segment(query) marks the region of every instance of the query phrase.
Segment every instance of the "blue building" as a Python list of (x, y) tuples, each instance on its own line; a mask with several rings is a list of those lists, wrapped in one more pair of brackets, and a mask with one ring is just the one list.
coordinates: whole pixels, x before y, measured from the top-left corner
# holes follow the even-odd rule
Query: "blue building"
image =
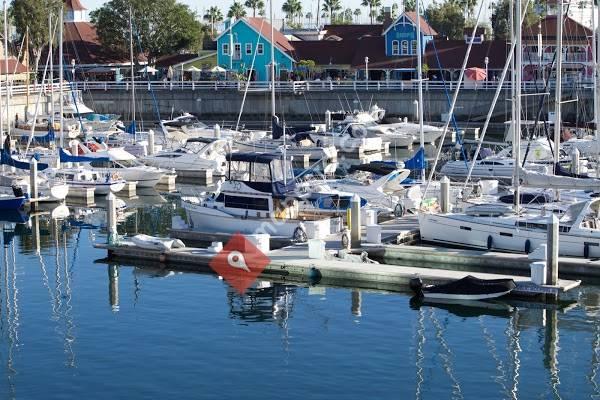
[[(251, 80), (266, 81), (270, 79), (271, 50), (271, 25), (263, 18), (245, 17), (237, 20), (233, 19), (226, 22), (226, 28), (217, 38), (217, 64), (223, 68), (247, 75), (250, 71)], [(285, 79), (288, 73), (293, 70), (295, 60), (290, 54), (295, 50), (285, 36), (275, 28), (274, 32), (275, 52), (275, 79)]]
[[(404, 12), (390, 25), (384, 30), (383, 35), (385, 38), (385, 53), (387, 57), (406, 56), (410, 56), (417, 55), (416, 12)], [(420, 17), (421, 41), (421, 54), (424, 54), (428, 42), (433, 40), (437, 33), (429, 25), (422, 16)]]

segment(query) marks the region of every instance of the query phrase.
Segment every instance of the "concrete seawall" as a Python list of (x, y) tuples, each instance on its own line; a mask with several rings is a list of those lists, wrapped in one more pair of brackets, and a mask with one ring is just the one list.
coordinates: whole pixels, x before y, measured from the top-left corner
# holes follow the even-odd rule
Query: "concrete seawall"
[[(376, 104), (387, 110), (387, 115), (398, 116), (405, 116), (412, 119), (415, 114), (417, 93), (413, 90), (393, 90), (367, 91), (336, 90), (332, 91), (311, 91), (294, 93), (286, 92), (276, 93), (278, 114), (289, 120), (323, 120), (325, 110), (357, 109), (368, 108), (370, 104)], [(173, 112), (187, 111), (198, 115), (207, 120), (235, 120), (239, 112), (244, 92), (230, 89), (217, 90), (166, 88), (162, 90), (136, 90), (136, 107), (146, 121), (155, 121), (156, 117), (153, 93), (163, 119)], [(456, 118), (461, 121), (483, 122), (491, 104), (495, 90), (481, 90), (465, 89), (460, 92), (455, 111)], [(131, 94), (128, 90), (111, 89), (107, 90), (94, 90), (84, 93), (85, 102), (99, 112), (120, 114), (125, 119), (129, 119)], [(268, 120), (270, 113), (270, 93), (265, 91), (247, 93), (242, 121)], [(575, 122), (579, 111), (579, 120), (591, 120), (593, 106), (591, 90), (585, 90), (573, 96), (566, 95), (564, 100), (569, 100), (576, 96), (580, 101), (566, 103), (563, 107), (563, 116), (566, 121)], [(425, 120), (439, 123), (450, 108), (447, 95), (441, 89), (424, 92), (424, 102)], [(510, 110), (509, 91), (503, 91), (494, 110), (494, 121), (502, 122), (510, 118)], [(538, 108), (539, 96), (525, 96), (523, 103), (523, 118), (534, 119)], [(543, 108), (543, 118), (546, 118), (548, 109), (553, 110), (553, 96), (550, 96), (550, 104), (546, 103)]]

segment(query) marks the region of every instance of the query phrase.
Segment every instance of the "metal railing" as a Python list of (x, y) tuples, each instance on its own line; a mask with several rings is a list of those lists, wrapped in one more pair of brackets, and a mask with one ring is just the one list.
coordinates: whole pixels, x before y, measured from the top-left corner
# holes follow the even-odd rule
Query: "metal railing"
[[(418, 83), (414, 81), (345, 81), (325, 80), (327, 81), (275, 81), (275, 88), (276, 92), (285, 92), (297, 94), (305, 92), (342, 91), (408, 91), (417, 90)], [(179, 90), (204, 91), (245, 91), (247, 84), (249, 92), (266, 92), (271, 90), (271, 82), (265, 81), (168, 81), (139, 81), (135, 83), (136, 90), (174, 91)], [(95, 91), (130, 90), (131, 86), (129, 81), (116, 82), (112, 81), (79, 81), (64, 85), (66, 89), (71, 88), (76, 90)], [(467, 81), (461, 83), (461, 89), (470, 90), (495, 90), (499, 83), (495, 81)], [(455, 90), (459, 83), (451, 81), (424, 81), (424, 90), (428, 91)], [(591, 81), (572, 80), (563, 80), (563, 88), (591, 89), (593, 84)], [(536, 92), (544, 89), (544, 81), (524, 81), (521, 88), (526, 92)], [(29, 94), (48, 93), (52, 90), (52, 84), (33, 84), (29, 86)], [(9, 88), (11, 95), (27, 93), (27, 85), (14, 85)], [(510, 90), (510, 82), (503, 83), (503, 89)], [(58, 84), (55, 82), (53, 91), (58, 92)], [(1, 87), (0, 93), (5, 94), (7, 88)], [(554, 88), (555, 84), (551, 83), (550, 88)]]

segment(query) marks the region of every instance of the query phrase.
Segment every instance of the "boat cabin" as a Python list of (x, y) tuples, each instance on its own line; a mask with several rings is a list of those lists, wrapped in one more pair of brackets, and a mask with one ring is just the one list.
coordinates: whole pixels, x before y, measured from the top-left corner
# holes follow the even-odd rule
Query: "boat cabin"
[(271, 193), (274, 197), (282, 197), (294, 192), (296, 187), (292, 167), (291, 161), (285, 161), (282, 154), (258, 153), (231, 153), (227, 155), (228, 167), (226, 177), (227, 181), (235, 181), (242, 182), (249, 188), (255, 191)]

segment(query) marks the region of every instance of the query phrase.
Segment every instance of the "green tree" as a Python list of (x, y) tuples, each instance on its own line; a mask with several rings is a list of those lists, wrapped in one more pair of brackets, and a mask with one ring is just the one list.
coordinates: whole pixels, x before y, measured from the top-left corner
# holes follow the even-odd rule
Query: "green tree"
[(355, 23), (358, 23), (359, 19), (360, 16), (362, 12), (360, 8), (356, 8), (353, 13), (353, 14), (355, 18)]
[[(416, 0), (405, 0), (404, 5), (404, 10), (407, 11), (415, 11), (416, 9)], [(421, 8), (422, 10), (422, 5)]]
[(36, 68), (39, 63), (42, 51), (49, 41), (48, 15), (52, 12), (56, 17), (61, 4), (61, 0), (13, 0), (9, 11), (9, 15), (12, 19), (15, 26), (19, 43), (23, 38), (27, 30), (30, 51), (33, 56)]
[[(510, 33), (510, 8), (511, 0), (499, 0), (490, 6), (492, 13), (490, 17), (493, 34), (495, 39), (509, 39)], [(539, 19), (543, 17), (545, 7), (539, 7), (540, 3), (536, 2), (538, 7), (536, 11), (531, 1), (525, 15), (523, 27), (528, 27), (534, 25)]]
[(361, 6), (369, 7), (369, 14), (371, 22), (372, 25), (374, 21), (374, 16), (375, 18), (377, 14), (376, 9), (380, 7), (382, 3), (381, 0), (362, 0)]
[(453, 2), (438, 3), (434, 0), (425, 11), (425, 16), (430, 26), (437, 31), (438, 34), (446, 36), (450, 39), (463, 39), (463, 31), (465, 24), (465, 18), (462, 10), (457, 3)]
[(211, 6), (207, 11), (203, 17), (204, 20), (210, 23), (211, 29), (211, 37), (214, 37), (214, 30), (215, 24), (222, 21), (223, 19), (223, 15), (221, 11), (218, 7), (214, 6)]
[(312, 21), (313, 17), (312, 11), (311, 13), (310, 11), (306, 13), (305, 17), (308, 22), (308, 23), (312, 25)]
[(344, 11), (343, 15), (344, 23), (347, 24), (351, 24), (353, 19), (353, 10), (350, 8), (346, 8)]
[(393, 3), (392, 7), (391, 8), (391, 15), (392, 19), (396, 19), (398, 17), (399, 7), (398, 3)]
[(322, 11), (323, 11), (328, 15), (330, 23), (332, 23), (336, 12), (342, 9), (341, 5), (340, 0), (323, 0)]
[[(129, 8), (133, 10), (134, 40), (134, 51), (139, 52), (139, 48), (148, 55), (149, 60), (160, 56), (174, 53), (183, 49), (198, 50), (201, 42), (201, 24), (189, 7), (174, 0), (110, 0), (101, 7), (91, 12), (91, 19), (96, 28), (97, 34), (102, 45), (123, 56), (129, 55)], [(136, 45), (139, 39), (140, 46)]]
[(246, 7), (252, 9), (253, 15), (253, 17), (256, 17), (256, 14), (257, 10), (261, 10), (264, 9), (265, 5), (263, 0), (246, 0), (244, 4), (245, 6)]
[(226, 17), (230, 18), (234, 18), (238, 19), (243, 17), (246, 16), (246, 11), (242, 3), (237, 1), (234, 1), (234, 2), (230, 7)]

